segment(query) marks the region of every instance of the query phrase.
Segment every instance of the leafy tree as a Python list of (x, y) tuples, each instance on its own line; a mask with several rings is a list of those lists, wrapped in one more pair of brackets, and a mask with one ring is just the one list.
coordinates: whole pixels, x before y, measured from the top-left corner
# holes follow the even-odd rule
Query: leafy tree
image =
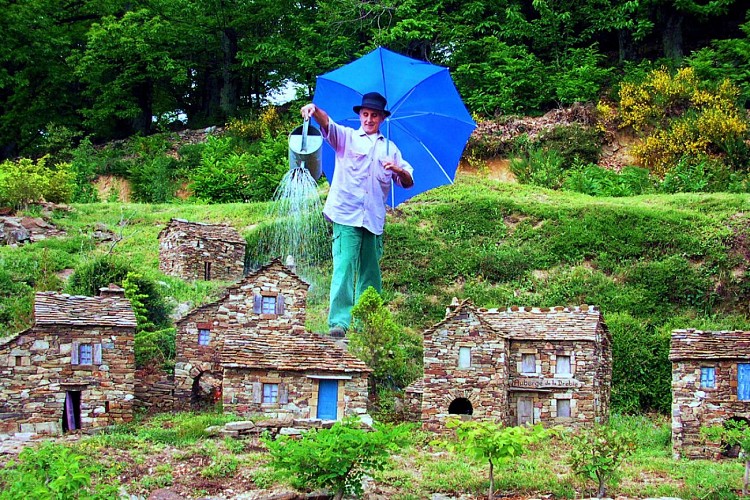
[(353, 328), (348, 334), (350, 351), (372, 369), (370, 389), (373, 394), (380, 388), (404, 388), (418, 377), (421, 367), (417, 364), (416, 359), (421, 359), (421, 346), (418, 338), (405, 332), (403, 328), (395, 322), (380, 296), (373, 287), (368, 287), (352, 310)]
[(703, 439), (724, 444), (729, 447), (739, 446), (743, 454), (745, 461), (745, 473), (743, 479), (743, 485), (742, 494), (747, 496), (750, 482), (750, 425), (744, 420), (730, 420), (726, 421), (723, 426), (713, 426), (701, 428), (701, 435)]
[(377, 426), (373, 432), (360, 428), (356, 420), (346, 419), (333, 425), (330, 429), (310, 430), (299, 439), (291, 436), (279, 436), (275, 439), (267, 436), (262, 439), (268, 448), (271, 458), (270, 466), (291, 476), (293, 485), (297, 488), (326, 488), (332, 491), (335, 499), (341, 499), (345, 494), (362, 495), (362, 479), (364, 475), (383, 470), (388, 462), (391, 452), (398, 448), (398, 443), (403, 442), (407, 430), (406, 426), (393, 427)]
[(545, 429), (539, 424), (533, 427), (524, 426), (506, 427), (491, 421), (478, 421), (474, 420), (464, 421), (453, 419), (448, 421), (447, 427), (455, 430), (457, 440), (460, 445), (453, 448), (463, 451), (472, 458), (488, 460), (489, 466), (489, 486), (488, 499), (494, 499), (494, 467), (496, 463), (512, 461), (524, 453), (529, 445), (556, 433), (556, 429)]
[(141, 292), (139, 284), (145, 283), (141, 274), (128, 272), (122, 284), (124, 289), (126, 298), (130, 300), (137, 322), (134, 346), (136, 365), (142, 367), (153, 361), (170, 364), (175, 359), (175, 329), (171, 327), (158, 329), (148, 316), (148, 309), (145, 302), (149, 299), (147, 294)]
[(596, 425), (591, 429), (583, 429), (570, 438), (572, 448), (568, 460), (575, 474), (595, 481), (598, 485), (597, 498), (602, 498), (606, 493), (606, 487), (608, 482), (613, 479), (622, 461), (634, 451), (634, 444), (630, 439), (608, 425)]

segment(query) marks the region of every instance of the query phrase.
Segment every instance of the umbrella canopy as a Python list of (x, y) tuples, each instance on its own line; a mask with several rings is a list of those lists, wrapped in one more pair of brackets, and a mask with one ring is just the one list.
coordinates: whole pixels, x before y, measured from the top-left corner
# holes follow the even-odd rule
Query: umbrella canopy
[[(417, 194), (438, 186), (453, 182), (459, 161), (467, 141), (476, 126), (457, 91), (447, 68), (406, 57), (380, 47), (368, 54), (338, 69), (317, 77), (316, 89), (313, 102), (325, 110), (336, 123), (356, 128), (360, 126), (359, 118), (351, 108), (361, 103), (362, 96), (369, 92), (380, 92), (387, 100), (390, 114), (381, 127), (381, 132), (398, 146), (405, 160), (413, 166), (415, 186), (407, 190), (396, 185), (392, 186), (389, 205), (394, 206)], [(326, 145), (323, 154), (323, 170), (329, 180), (333, 178), (334, 156), (331, 146)]]

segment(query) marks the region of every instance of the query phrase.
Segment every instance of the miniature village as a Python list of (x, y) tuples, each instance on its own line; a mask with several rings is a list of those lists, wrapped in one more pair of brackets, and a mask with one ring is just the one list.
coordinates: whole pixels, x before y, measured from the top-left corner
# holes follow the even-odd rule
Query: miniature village
[[(85, 432), (132, 420), (137, 410), (153, 413), (197, 409), (221, 402), (225, 411), (245, 416), (262, 415), (300, 427), (322, 425), (351, 416), (367, 417), (369, 367), (348, 352), (343, 341), (305, 330), (308, 284), (278, 259), (245, 275), (243, 263), (246, 242), (232, 227), (174, 219), (159, 233), (161, 271), (189, 280), (234, 280), (216, 300), (191, 310), (176, 322), (176, 361), (173, 375), (153, 369), (136, 370), (133, 346), (137, 320), (122, 288), (114, 285), (102, 288), (98, 297), (73, 296), (44, 291), (35, 294), (33, 326), (0, 342), (0, 433), (64, 434), (73, 431)], [(577, 428), (608, 420), (612, 369), (612, 341), (601, 312), (592, 306), (542, 308), (514, 306), (505, 310), (479, 308), (457, 299), (446, 308), (445, 318), (424, 332), (424, 375), (403, 392), (410, 418), (431, 432), (442, 433), (449, 418), (492, 420), (506, 425), (541, 424)], [(750, 418), (750, 353), (747, 332), (676, 330), (672, 334), (670, 357), (672, 365), (672, 443), (674, 457), (709, 458), (721, 452), (721, 444), (700, 440), (700, 427)]]

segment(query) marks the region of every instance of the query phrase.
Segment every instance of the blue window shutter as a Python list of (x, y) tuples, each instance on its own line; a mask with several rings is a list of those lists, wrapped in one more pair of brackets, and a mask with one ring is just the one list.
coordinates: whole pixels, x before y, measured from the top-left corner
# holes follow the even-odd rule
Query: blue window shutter
[(71, 354), (71, 364), (74, 365), (78, 365), (79, 363), (79, 344), (78, 342), (74, 342), (72, 343)]
[(279, 403), (282, 404), (287, 404), (288, 402), (288, 389), (286, 384), (280, 383), (279, 386), (278, 393)]
[(262, 384), (259, 382), (255, 382), (252, 384), (253, 388), (253, 403), (261, 404), (262, 400)]
[(259, 294), (255, 294), (254, 296), (253, 313), (257, 314), (261, 314), (262, 306), (262, 296)]
[(102, 348), (101, 344), (93, 344), (93, 364), (96, 365), (101, 365), (102, 363)]
[(750, 364), (738, 364), (738, 382), (737, 386), (738, 394), (738, 400), (742, 401), (746, 401), (750, 400)]
[(276, 303), (275, 312), (278, 315), (282, 315), (284, 314), (285, 306), (285, 299), (283, 295), (279, 294), (276, 299)]

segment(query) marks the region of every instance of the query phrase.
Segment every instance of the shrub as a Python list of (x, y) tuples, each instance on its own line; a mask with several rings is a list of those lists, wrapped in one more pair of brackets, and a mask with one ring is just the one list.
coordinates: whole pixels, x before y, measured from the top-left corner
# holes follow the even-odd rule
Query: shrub
[(594, 196), (619, 197), (626, 196), (632, 196), (649, 193), (654, 190), (654, 182), (648, 169), (630, 166), (624, 167), (620, 173), (591, 164), (579, 166), (569, 171), (563, 183), (564, 189)]
[(644, 321), (634, 318), (629, 313), (608, 313), (605, 318), (612, 337), (612, 382), (611, 405), (613, 411), (629, 414), (645, 411), (667, 412), (671, 406), (671, 366), (668, 359), (671, 334), (669, 330), (658, 329)]
[(399, 389), (416, 380), (421, 370), (421, 365), (417, 360), (422, 358), (422, 352), (420, 338), (409, 334), (395, 322), (377, 291), (372, 287), (368, 287), (352, 310), (353, 328), (348, 334), (349, 344), (348, 349), (372, 369), (370, 389), (374, 394), (379, 388)]
[(489, 116), (500, 114), (515, 114), (526, 111), (539, 109), (543, 103), (553, 101), (546, 78), (547, 70), (542, 62), (523, 45), (509, 45), (493, 36), (463, 43), (457, 50), (454, 56), (456, 69), (453, 74), (456, 84), (468, 107), (473, 111)]
[(717, 159), (708, 157), (692, 157), (682, 156), (671, 170), (666, 173), (663, 180), (658, 187), (660, 192), (668, 193), (691, 192), (747, 192), (750, 185), (746, 174), (734, 171), (727, 165)]
[(89, 500), (100, 499), (104, 500), (118, 497), (118, 486), (116, 482), (112, 484), (93, 484), (92, 477), (96, 478), (102, 475), (101, 469), (89, 461), (83, 456), (62, 445), (48, 442), (37, 448), (27, 447), (19, 455), (17, 460), (12, 460), (0, 470), (0, 500), (13, 500), (21, 498), (57, 498)]
[(555, 150), (532, 146), (527, 154), (520, 157), (512, 158), (510, 162), (510, 169), (518, 181), (523, 184), (529, 184), (552, 189), (558, 189), (563, 185), (565, 167), (564, 162), (564, 158)]
[(557, 126), (540, 134), (537, 144), (546, 150), (555, 150), (562, 158), (564, 163), (568, 168), (575, 164), (596, 163), (599, 159), (601, 151), (601, 134), (596, 128), (575, 124)]
[(299, 439), (288, 436), (280, 436), (275, 440), (269, 437), (263, 438), (271, 457), (270, 467), (279, 471), (283, 471), (291, 476), (292, 485), (297, 488), (329, 488), (338, 500), (346, 493), (358, 496), (362, 493), (362, 479), (365, 474), (383, 470), (388, 462), (391, 452), (398, 448), (398, 444), (403, 439), (408, 427), (404, 426), (392, 427), (377, 426), (374, 431), (368, 431), (357, 427), (356, 421), (349, 419), (335, 423), (330, 429), (310, 430)]
[(8, 160), (0, 163), (0, 205), (10, 206), (14, 208), (23, 208), (32, 203), (39, 202), (44, 200), (56, 203), (66, 202), (71, 199), (74, 187), (74, 181), (70, 169), (70, 164), (59, 164), (52, 167), (47, 165), (47, 158), (43, 157), (35, 162), (31, 159), (23, 158), (16, 161)]
[(71, 169), (74, 184), (72, 201), (78, 203), (86, 203), (99, 201), (97, 192), (92, 183), (96, 179), (97, 173), (97, 166), (100, 160), (94, 147), (89, 138), (85, 138), (81, 142), (72, 152)]
[[(105, 255), (84, 263), (77, 267), (69, 279), (66, 288), (67, 293), (77, 295), (98, 296), (100, 288), (105, 287), (111, 283), (122, 285), (128, 275), (133, 269), (127, 264), (114, 257)], [(148, 320), (157, 327), (166, 327), (171, 326), (170, 313), (169, 308), (156, 282), (151, 279), (138, 276), (131, 279), (141, 294), (145, 295), (143, 302), (146, 308)]]
[(742, 165), (747, 156), (746, 138), (748, 129), (747, 117), (737, 104), (739, 89), (726, 80), (717, 85), (700, 81), (696, 76), (693, 68), (688, 67), (678, 70), (674, 76), (664, 68), (652, 71), (646, 80), (639, 84), (624, 82), (619, 89), (621, 126), (630, 126), (643, 137), (643, 142), (633, 147), (633, 154), (642, 164), (662, 178), (682, 156), (714, 158), (736, 167)]
[(135, 201), (147, 203), (164, 203), (169, 201), (173, 198), (175, 190), (175, 174), (178, 163), (175, 159), (164, 155), (160, 155), (155, 157), (146, 159), (130, 167), (129, 175), (131, 182), (133, 197)]
[(266, 134), (263, 139), (253, 144), (249, 152), (237, 153), (230, 137), (220, 138), (209, 137), (203, 152), (200, 166), (191, 173), (190, 178), (192, 191), (196, 197), (211, 203), (266, 201), (270, 200), (283, 175), (288, 169), (288, 148), (282, 137), (274, 138)]
[(591, 102), (596, 100), (602, 87), (612, 72), (612, 68), (606, 68), (601, 65), (605, 58), (594, 46), (585, 48), (570, 48), (565, 51), (556, 66), (555, 77), (551, 85), (553, 89), (555, 99), (562, 105), (568, 105), (577, 102)]

